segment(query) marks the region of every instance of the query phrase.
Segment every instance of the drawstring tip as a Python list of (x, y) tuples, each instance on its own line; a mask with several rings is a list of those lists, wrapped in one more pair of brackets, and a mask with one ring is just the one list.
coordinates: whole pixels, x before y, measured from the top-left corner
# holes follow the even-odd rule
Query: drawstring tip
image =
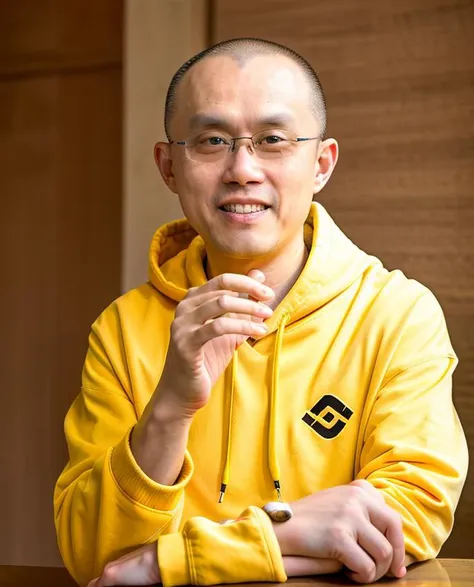
[(274, 484), (277, 494), (279, 500), (281, 501), (282, 499), (281, 489), (280, 485), (280, 481), (278, 480), (274, 480)]
[(226, 484), (222, 483), (221, 486), (219, 498), (218, 503), (222, 503), (223, 501), (227, 486)]

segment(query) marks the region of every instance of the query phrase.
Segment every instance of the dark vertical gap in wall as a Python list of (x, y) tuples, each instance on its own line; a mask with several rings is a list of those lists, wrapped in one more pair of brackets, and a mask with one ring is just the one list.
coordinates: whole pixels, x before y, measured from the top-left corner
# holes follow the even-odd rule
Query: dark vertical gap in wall
[(214, 38), (215, 40), (215, 16), (217, 8), (217, 0), (207, 0), (207, 26), (206, 43), (206, 47), (209, 47), (215, 43)]

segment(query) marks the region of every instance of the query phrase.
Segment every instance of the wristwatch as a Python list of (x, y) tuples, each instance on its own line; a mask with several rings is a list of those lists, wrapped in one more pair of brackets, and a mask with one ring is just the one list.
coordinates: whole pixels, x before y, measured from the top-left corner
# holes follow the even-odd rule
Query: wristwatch
[(292, 509), (288, 503), (284, 502), (277, 501), (273, 501), (264, 505), (262, 508), (265, 512), (273, 521), (278, 522), (285, 522), (289, 520), (293, 515)]

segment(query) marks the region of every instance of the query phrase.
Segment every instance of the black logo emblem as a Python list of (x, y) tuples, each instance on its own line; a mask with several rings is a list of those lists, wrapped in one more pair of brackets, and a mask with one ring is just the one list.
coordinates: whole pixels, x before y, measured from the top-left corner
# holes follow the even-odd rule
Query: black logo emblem
[(306, 412), (302, 419), (307, 424), (316, 432), (325, 439), (333, 439), (342, 431), (353, 414), (352, 410), (336, 397), (332, 395), (324, 395), (310, 410)]

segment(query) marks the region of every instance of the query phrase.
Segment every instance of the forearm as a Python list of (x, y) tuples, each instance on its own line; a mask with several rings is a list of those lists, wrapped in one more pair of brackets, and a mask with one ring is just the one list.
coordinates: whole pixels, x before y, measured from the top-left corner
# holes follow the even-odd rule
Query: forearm
[(157, 398), (152, 398), (133, 431), (131, 437), (131, 447), (132, 453), (138, 465), (149, 478), (162, 485), (172, 486), (181, 472), (188, 440), (189, 431), (192, 421), (192, 417), (185, 415), (169, 402), (163, 398), (164, 394), (156, 394)]
[[(138, 468), (133, 475), (128, 474), (134, 466), (132, 461), (126, 462), (127, 457), (122, 455), (127, 451), (128, 437), (114, 449), (110, 449), (95, 461), (92, 469), (85, 470), (82, 463), (64, 472), (59, 479), (55, 493), (55, 522), (61, 554), (69, 571), (79, 583), (85, 583), (102, 572), (105, 564), (162, 532), (172, 532), (178, 529), (182, 511), (184, 486), (190, 476), (190, 464), (183, 467), (182, 482), (172, 487), (161, 486), (141, 479)], [(139, 503), (146, 507), (136, 507)]]
[(192, 476), (192, 461), (186, 457), (180, 460), (180, 468), (170, 485), (160, 484), (149, 478), (137, 464), (130, 447), (130, 432), (138, 422), (127, 398), (108, 393), (110, 409), (104, 412), (103, 392), (84, 388), (67, 414), (65, 425), (66, 436), (70, 454), (69, 463), (60, 476), (55, 488), (54, 500), (55, 520), (60, 549), (66, 566), (77, 581), (83, 583), (99, 574), (106, 563), (117, 558), (124, 552), (148, 541), (162, 532), (177, 532), (181, 518), (185, 488)]
[(419, 561), (435, 557), (451, 532), (455, 511), (466, 476), (468, 461), (466, 440), (452, 402), (451, 387), (451, 374), (456, 361), (450, 356), (433, 359), (416, 364), (398, 374), (380, 391), (376, 409), (371, 412), (371, 424), (367, 427), (365, 444), (362, 450), (358, 478), (366, 479), (383, 494), (387, 504), (400, 513), (403, 521), (406, 552)]
[(387, 504), (402, 516), (406, 554), (410, 556), (410, 562), (427, 560), (437, 556), (452, 527), (454, 511), (440, 493), (436, 494), (426, 493), (419, 487), (411, 486), (406, 482), (380, 479), (373, 479), (373, 484), (380, 489)]

